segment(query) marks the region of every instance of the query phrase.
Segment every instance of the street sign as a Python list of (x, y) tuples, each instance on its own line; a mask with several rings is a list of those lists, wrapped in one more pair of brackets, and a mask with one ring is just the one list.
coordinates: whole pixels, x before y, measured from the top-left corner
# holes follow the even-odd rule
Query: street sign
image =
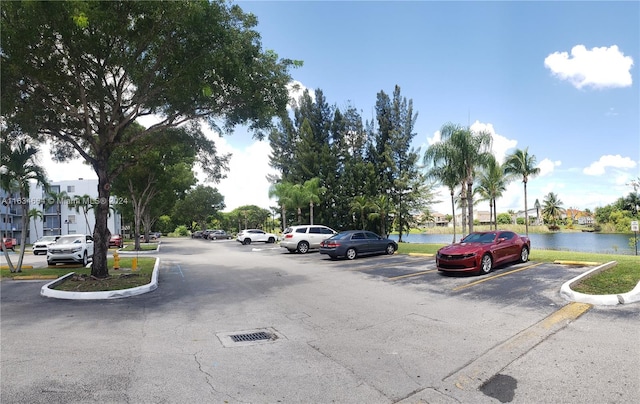
[(632, 221), (631, 224), (631, 231), (637, 232), (640, 231), (639, 228), (639, 222), (637, 221)]

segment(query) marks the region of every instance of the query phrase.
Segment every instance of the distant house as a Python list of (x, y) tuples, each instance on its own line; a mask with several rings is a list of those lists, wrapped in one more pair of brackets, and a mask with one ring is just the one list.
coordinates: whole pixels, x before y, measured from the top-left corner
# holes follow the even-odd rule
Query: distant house
[(590, 226), (595, 224), (595, 220), (592, 214), (572, 208), (568, 208), (562, 216), (563, 219), (570, 218), (572, 222), (577, 224)]
[[(486, 211), (474, 210), (473, 215), (474, 213), (474, 218), (473, 216), (474, 221), (482, 225), (487, 225), (493, 222), (491, 220), (491, 215), (489, 211)], [(456, 222), (459, 226), (462, 222), (462, 218), (461, 214), (457, 214), (456, 217)], [(453, 226), (452, 222), (449, 226)]]

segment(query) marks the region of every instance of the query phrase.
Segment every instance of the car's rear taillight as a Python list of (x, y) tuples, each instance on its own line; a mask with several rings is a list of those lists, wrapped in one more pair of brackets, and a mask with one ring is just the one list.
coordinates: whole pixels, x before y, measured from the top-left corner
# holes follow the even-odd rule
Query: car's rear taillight
[(293, 234), (286, 234), (285, 237), (285, 239), (288, 239), (293, 238)]

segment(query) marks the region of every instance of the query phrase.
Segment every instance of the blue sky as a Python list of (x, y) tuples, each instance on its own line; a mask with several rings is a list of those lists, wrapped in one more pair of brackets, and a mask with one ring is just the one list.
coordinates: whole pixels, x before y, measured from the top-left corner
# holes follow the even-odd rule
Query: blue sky
[[(429, 145), (438, 140), (438, 130), (444, 123), (451, 122), (493, 132), (495, 152), (499, 159), (518, 148), (527, 148), (536, 158), (542, 172), (528, 183), (529, 205), (551, 192), (556, 193), (566, 208), (591, 209), (608, 204), (632, 191), (628, 181), (640, 177), (640, 92), (638, 87), (640, 54), (640, 2), (390, 2), (237, 1), (241, 8), (256, 15), (264, 49), (274, 49), (281, 57), (302, 60), (305, 66), (292, 71), (292, 77), (307, 89), (321, 88), (329, 103), (342, 107), (351, 104), (361, 110), (364, 119), (371, 119), (377, 93), (382, 90), (390, 94), (398, 84), (404, 96), (412, 100), (417, 114), (414, 145), (423, 153)], [(216, 185), (226, 199), (227, 211), (249, 203), (267, 208), (276, 203), (267, 197), (269, 144), (256, 142), (240, 128), (234, 135), (217, 138), (219, 149), (233, 153), (229, 178)], [(524, 209), (522, 183), (515, 180), (497, 203), (499, 211)], [(432, 207), (436, 212), (449, 213), (448, 192), (441, 194), (443, 202)], [(478, 210), (488, 210), (488, 204), (479, 206)]]

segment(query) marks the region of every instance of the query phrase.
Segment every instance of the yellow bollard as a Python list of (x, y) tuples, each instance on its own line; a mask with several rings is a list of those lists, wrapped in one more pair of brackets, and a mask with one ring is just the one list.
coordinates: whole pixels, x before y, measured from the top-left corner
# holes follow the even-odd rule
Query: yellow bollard
[(137, 269), (137, 257), (133, 257), (135, 258), (132, 258), (132, 271), (136, 271)]
[(113, 268), (114, 270), (118, 270), (120, 269), (120, 265), (119, 261), (120, 261), (119, 255), (116, 250), (113, 254), (114, 262)]

